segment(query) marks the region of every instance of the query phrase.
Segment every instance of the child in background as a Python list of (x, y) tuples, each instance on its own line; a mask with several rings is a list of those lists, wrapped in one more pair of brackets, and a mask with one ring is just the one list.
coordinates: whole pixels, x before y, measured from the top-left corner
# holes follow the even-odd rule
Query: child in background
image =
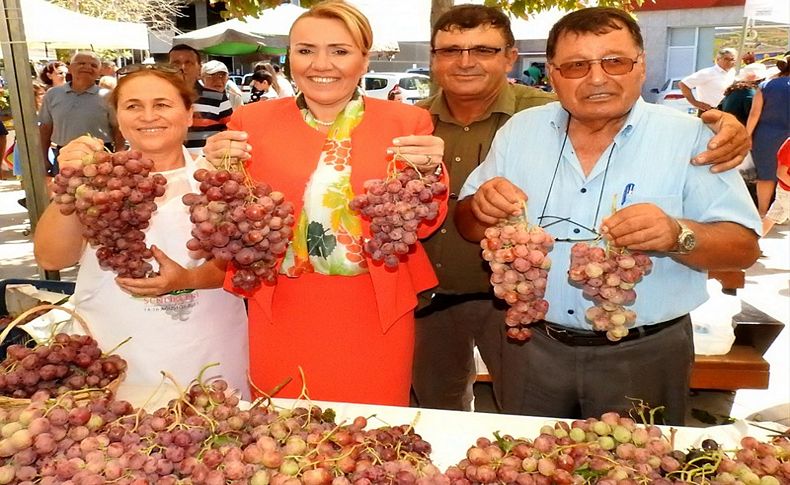
[(782, 145), (777, 153), (777, 173), (778, 183), (776, 188), (775, 199), (768, 211), (762, 220), (763, 226), (763, 236), (767, 235), (775, 224), (781, 224), (790, 218), (790, 137)]

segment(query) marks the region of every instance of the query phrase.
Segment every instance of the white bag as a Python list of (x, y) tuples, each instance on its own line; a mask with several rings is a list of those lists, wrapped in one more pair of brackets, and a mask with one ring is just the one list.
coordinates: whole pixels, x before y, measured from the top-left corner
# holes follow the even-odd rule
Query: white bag
[(709, 279), (707, 283), (707, 289), (709, 296), (708, 300), (690, 313), (692, 321), (695, 353), (699, 355), (722, 355), (729, 352), (735, 340), (733, 316), (741, 311), (741, 305), (740, 298), (722, 293), (722, 287), (719, 281), (715, 279)]
[(751, 152), (748, 152), (741, 163), (736, 168), (741, 172), (747, 172), (750, 170), (755, 169), (755, 166)]

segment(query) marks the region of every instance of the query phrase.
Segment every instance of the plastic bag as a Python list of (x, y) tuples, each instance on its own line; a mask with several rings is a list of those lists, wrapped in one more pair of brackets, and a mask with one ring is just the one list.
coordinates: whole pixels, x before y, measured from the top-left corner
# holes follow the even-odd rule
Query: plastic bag
[(706, 302), (691, 312), (695, 353), (699, 355), (722, 355), (729, 352), (735, 340), (733, 316), (741, 311), (741, 303), (738, 297), (722, 293), (722, 287), (719, 281), (714, 279), (709, 279), (707, 283), (707, 290), (710, 297)]

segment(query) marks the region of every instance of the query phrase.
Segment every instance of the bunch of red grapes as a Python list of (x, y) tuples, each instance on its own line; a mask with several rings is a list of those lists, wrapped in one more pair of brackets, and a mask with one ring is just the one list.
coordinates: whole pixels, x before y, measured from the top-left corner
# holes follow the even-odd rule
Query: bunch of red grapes
[(110, 483), (121, 485), (155, 484), (160, 485), (193, 484), (218, 485), (232, 484), (261, 485), (339, 485), (389, 483), (450, 485), (448, 481), (428, 459), (431, 448), (410, 426), (389, 426), (366, 430), (367, 419), (359, 416), (350, 423), (335, 424), (332, 410), (323, 411), (317, 407), (278, 410), (261, 404), (242, 410), (237, 396), (228, 393), (225, 381), (194, 384), (184, 395), (151, 413), (143, 409), (135, 410), (128, 402), (109, 400), (105, 397), (92, 397), (89, 401), (77, 402), (70, 395), (48, 402), (36, 396), (25, 409), (0, 410), (0, 484), (39, 485), (69, 484), (98, 485)]
[(236, 269), (232, 281), (234, 286), (246, 291), (252, 291), (264, 281), (271, 284), (275, 281), (278, 261), (284, 255), (293, 233), (294, 211), (292, 203), (286, 201), (282, 192), (273, 191), (267, 184), (252, 182), (243, 170), (228, 170), (223, 168), (216, 170), (198, 169), (193, 176), (200, 184), (200, 193), (185, 194), (181, 201), (190, 208), (190, 218), (193, 223), (192, 238), (187, 243), (188, 249), (198, 252), (208, 258), (214, 257), (232, 263)]
[(422, 175), (411, 166), (393, 173), (387, 180), (375, 179), (366, 181), (364, 185), (365, 193), (354, 197), (348, 206), (370, 221), (371, 238), (365, 241), (364, 249), (374, 261), (383, 262), (387, 268), (397, 268), (401, 257), (406, 255), (417, 241), (417, 231), (421, 221), (430, 221), (436, 219), (439, 213), (439, 203), (437, 199), (447, 192), (447, 186), (434, 174)]
[(61, 395), (70, 391), (88, 388), (102, 388), (107, 386), (126, 370), (127, 364), (119, 355), (103, 355), (96, 341), (88, 336), (69, 335), (61, 333), (55, 335), (49, 343), (30, 348), (16, 344), (8, 347), (6, 359), (0, 365), (0, 394), (17, 398), (28, 398), (37, 392), (44, 391), (51, 396)]
[(486, 228), (485, 238), (481, 240), (482, 256), (489, 264), (492, 271), (490, 281), (493, 287), (495, 296), (506, 301), (510, 306), (506, 315), (507, 337), (519, 341), (527, 340), (532, 336), (528, 325), (545, 318), (549, 305), (544, 298), (551, 261), (548, 255), (554, 244), (554, 238), (539, 226), (530, 225), (524, 218), (514, 218), (500, 222), (497, 226)]
[(746, 437), (741, 440), (742, 449), (726, 452), (712, 439), (703, 440), (701, 449), (693, 448), (687, 452), (673, 450), (671, 442), (658, 426), (636, 424), (633, 419), (610, 412), (597, 419), (575, 420), (570, 423), (563, 421), (541, 427), (539, 436), (532, 440), (495, 435), (495, 440), (482, 437), (468, 450), (466, 458), (445, 472), (453, 485), (487, 483), (534, 485), (596, 484), (601, 485), (635, 484), (676, 485), (693, 483), (702, 484), (738, 484), (777, 485), (790, 483), (790, 440), (787, 436), (775, 437), (768, 443), (762, 443), (752, 437)]
[(582, 289), (584, 296), (596, 303), (586, 310), (586, 317), (597, 331), (605, 331), (608, 340), (617, 341), (626, 336), (629, 332), (628, 328), (634, 324), (637, 316), (635, 312), (624, 307), (634, 303), (636, 298), (635, 285), (652, 269), (652, 262), (646, 254), (639, 252), (630, 252), (624, 249), (614, 248), (604, 248), (584, 243), (576, 243), (571, 249), (571, 259), (568, 274), (571, 282)]
[(60, 205), (60, 211), (65, 215), (76, 213), (83, 226), (83, 236), (96, 250), (96, 255), (102, 268), (112, 270), (122, 277), (143, 278), (149, 276), (153, 269), (149, 261), (153, 256), (145, 241), (145, 229), (149, 226), (152, 215), (157, 209), (154, 199), (165, 194), (166, 179), (160, 174), (148, 175), (154, 164), (151, 160), (142, 158), (142, 154), (136, 150), (116, 153), (98, 152), (84, 158), (82, 167), (63, 167), (54, 180), (54, 201)]

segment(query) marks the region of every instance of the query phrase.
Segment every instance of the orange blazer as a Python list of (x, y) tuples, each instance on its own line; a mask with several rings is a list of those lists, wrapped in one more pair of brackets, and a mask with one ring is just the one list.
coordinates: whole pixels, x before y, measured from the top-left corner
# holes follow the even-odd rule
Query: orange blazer
[[(252, 157), (247, 169), (253, 179), (268, 183), (275, 190), (283, 192), (293, 204), (296, 217), (302, 210), (305, 185), (316, 168), (326, 136), (306, 124), (293, 98), (283, 98), (246, 105), (235, 110), (227, 129), (247, 132), (252, 150)], [(352, 168), (351, 183), (355, 194), (364, 193), (363, 184), (366, 180), (386, 177), (387, 164), (391, 158), (386, 151), (395, 137), (410, 135), (430, 135), (433, 131), (431, 118), (427, 110), (392, 101), (386, 101), (365, 97), (365, 113), (362, 121), (352, 132)], [(387, 269), (380, 263), (367, 260), (374, 288), (382, 330), (386, 331), (393, 323), (417, 306), (417, 293), (436, 286), (438, 282), (429, 259), (421, 244), (417, 242), (406, 259), (396, 269)], [(256, 300), (270, 323), (272, 318), (271, 307), (277, 289), (275, 284), (262, 286), (247, 296)], [(427, 237), (440, 226), (447, 214), (447, 192), (440, 201), (440, 214), (435, 220), (423, 222), (418, 232), (419, 238)], [(230, 279), (233, 270), (230, 264), (224, 288), (233, 291)], [(369, 222), (362, 218), (364, 237), (370, 237)], [(447, 170), (443, 168), (443, 182), (447, 184)]]

